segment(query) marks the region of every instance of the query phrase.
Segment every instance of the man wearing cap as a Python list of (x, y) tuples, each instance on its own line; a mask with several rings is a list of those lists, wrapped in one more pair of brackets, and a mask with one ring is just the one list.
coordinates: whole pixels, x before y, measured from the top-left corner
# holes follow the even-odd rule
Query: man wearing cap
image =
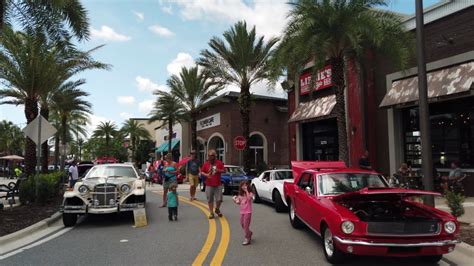
[(191, 155), (191, 159), (186, 163), (186, 170), (187, 176), (190, 186), (190, 199), (191, 201), (196, 200), (195, 193), (196, 195), (196, 188), (199, 183), (199, 175), (201, 171), (201, 164), (199, 160), (198, 161), (196, 153), (193, 149), (190, 154)]
[[(224, 164), (219, 160), (216, 159), (216, 150), (209, 150), (208, 155), (208, 161), (203, 165), (202, 170), (202, 174), (205, 178), (206, 190), (206, 195), (208, 202), (209, 211), (210, 211), (209, 219), (214, 219), (214, 212), (220, 217), (222, 217), (222, 212), (221, 214), (220, 208), (222, 201), (222, 191), (221, 174), (225, 172)], [(214, 200), (216, 205), (214, 211)]]

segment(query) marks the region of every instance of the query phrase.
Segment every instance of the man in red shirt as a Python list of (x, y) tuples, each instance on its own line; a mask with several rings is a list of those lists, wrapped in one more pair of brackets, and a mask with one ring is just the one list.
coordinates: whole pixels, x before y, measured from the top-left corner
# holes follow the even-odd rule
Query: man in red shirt
[[(220, 208), (222, 201), (222, 191), (221, 174), (225, 172), (224, 164), (219, 160), (216, 159), (216, 150), (208, 150), (208, 159), (201, 169), (202, 174), (205, 178), (206, 190), (206, 195), (208, 202), (209, 211), (210, 211), (209, 219), (214, 219), (214, 212), (220, 217), (222, 217), (222, 213), (220, 212)], [(216, 204), (216, 207), (214, 211), (214, 200)]]

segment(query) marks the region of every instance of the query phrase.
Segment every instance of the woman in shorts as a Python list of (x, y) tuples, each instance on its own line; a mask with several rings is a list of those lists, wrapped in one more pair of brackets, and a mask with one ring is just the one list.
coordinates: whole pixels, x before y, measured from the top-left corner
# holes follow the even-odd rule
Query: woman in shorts
[(166, 164), (163, 169), (163, 179), (164, 177), (163, 184), (163, 203), (160, 207), (166, 207), (167, 205), (167, 194), (171, 185), (177, 183), (177, 175), (178, 171), (177, 168), (177, 164), (172, 159), (172, 154), (168, 153), (165, 158), (166, 162)]

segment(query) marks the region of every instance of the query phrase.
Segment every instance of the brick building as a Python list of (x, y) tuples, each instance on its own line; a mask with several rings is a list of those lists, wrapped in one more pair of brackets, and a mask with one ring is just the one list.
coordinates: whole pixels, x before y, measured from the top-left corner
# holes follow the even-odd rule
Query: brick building
[[(253, 95), (253, 101), (251, 109), (250, 136), (250, 143), (247, 143), (252, 152), (252, 168), (255, 168), (257, 164), (263, 162), (276, 166), (289, 166), (288, 145), (287, 114), (286, 99), (257, 95)], [(212, 100), (207, 108), (206, 108), (199, 114), (197, 124), (197, 133), (199, 145), (198, 153), (201, 161), (207, 159), (206, 154), (208, 149), (216, 149), (219, 158), (226, 164), (242, 165), (242, 154), (233, 147), (233, 139), (242, 134), (241, 120), (239, 110), (238, 99), (239, 93), (235, 92), (227, 92)]]

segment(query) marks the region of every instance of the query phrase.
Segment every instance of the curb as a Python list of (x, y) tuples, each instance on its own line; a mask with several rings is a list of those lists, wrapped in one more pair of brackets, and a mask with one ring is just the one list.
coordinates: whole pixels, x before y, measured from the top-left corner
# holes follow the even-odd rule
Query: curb
[(457, 251), (467, 256), (472, 257), (474, 254), (474, 246), (472, 246), (464, 242), (460, 242), (462, 243), (456, 245), (455, 251)]
[(33, 233), (47, 228), (52, 224), (61, 218), (61, 214), (59, 211), (55, 213), (50, 217), (36, 223), (30, 226), (13, 233), (0, 237), (0, 246), (8, 243), (9, 242), (15, 241)]

